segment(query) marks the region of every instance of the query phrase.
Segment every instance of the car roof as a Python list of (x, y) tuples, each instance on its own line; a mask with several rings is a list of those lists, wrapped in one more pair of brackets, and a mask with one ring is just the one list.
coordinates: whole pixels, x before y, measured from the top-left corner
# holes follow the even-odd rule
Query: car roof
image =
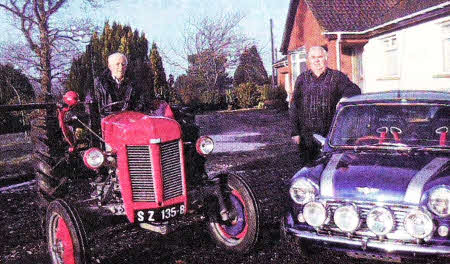
[(343, 98), (340, 103), (343, 104), (366, 103), (389, 102), (419, 102), (430, 102), (450, 103), (450, 92), (432, 91), (422, 91), (416, 90), (414, 91), (402, 90), (400, 91), (392, 91), (372, 93), (368, 93), (355, 96), (347, 98)]

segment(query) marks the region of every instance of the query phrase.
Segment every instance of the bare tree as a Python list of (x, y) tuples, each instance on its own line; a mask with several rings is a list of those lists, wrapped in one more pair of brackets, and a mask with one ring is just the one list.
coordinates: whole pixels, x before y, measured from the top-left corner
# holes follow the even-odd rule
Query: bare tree
[[(227, 14), (188, 21), (182, 35), (183, 43), (182, 48), (178, 49), (172, 48), (173, 52), (181, 63), (171, 58), (164, 58), (171, 64), (187, 71), (188, 75), (192, 75), (197, 77), (203, 81), (208, 88), (217, 88), (220, 77), (223, 73), (237, 66), (238, 60), (241, 53), (247, 48), (254, 44), (253, 40), (241, 33), (239, 26), (244, 16), (238, 13), (229, 13)], [(184, 64), (187, 60), (189, 65)]]
[[(31, 79), (40, 83), (41, 91), (44, 94), (50, 94), (52, 90), (52, 80), (64, 77), (64, 73), (71, 62), (73, 55), (79, 51), (79, 42), (92, 32), (92, 28), (91, 23), (87, 19), (83, 21), (70, 19), (62, 20), (58, 17), (58, 13), (68, 6), (68, 0), (0, 0), (0, 10), (9, 15), (14, 26), (19, 29), (25, 41), (17, 43), (12, 42), (2, 47), (2, 59), (6, 62), (19, 66)], [(84, 1), (91, 6), (97, 6), (99, 1), (91, 0)]]

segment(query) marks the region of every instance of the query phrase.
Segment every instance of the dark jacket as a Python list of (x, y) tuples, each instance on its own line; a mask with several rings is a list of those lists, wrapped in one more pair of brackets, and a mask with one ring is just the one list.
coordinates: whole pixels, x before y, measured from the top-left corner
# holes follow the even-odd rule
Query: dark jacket
[(110, 70), (106, 70), (98, 77), (94, 80), (94, 91), (88, 91), (86, 98), (86, 103), (91, 103), (90, 111), (94, 111), (100, 114), (100, 110), (105, 106), (114, 102), (123, 101), (125, 103), (115, 105), (104, 110), (107, 111), (105, 112), (131, 110), (138, 111), (143, 111), (144, 105), (145, 104), (143, 94), (131, 80), (127, 75), (119, 85), (112, 77)]
[[(95, 79), (93, 91), (88, 91), (85, 99), (86, 109), (87, 113), (88, 113), (91, 126), (95, 131), (100, 132), (100, 120), (110, 112), (130, 110), (143, 112), (148, 104), (145, 99), (144, 94), (135, 83), (126, 75), (123, 81), (119, 84), (114, 80), (109, 69), (108, 69)], [(124, 103), (114, 105), (101, 111), (103, 107), (114, 102), (118, 102), (119, 101), (124, 101)]]
[(290, 116), (292, 127), (292, 131), (291, 136), (295, 136), (299, 135), (310, 140), (314, 132), (326, 136), (330, 128), (337, 104), (342, 97), (348, 97), (362, 93), (360, 88), (349, 79), (346, 75), (339, 71), (327, 68), (324, 73), (317, 78), (311, 70), (305, 71), (297, 78), (294, 89), (293, 103), (290, 109)]

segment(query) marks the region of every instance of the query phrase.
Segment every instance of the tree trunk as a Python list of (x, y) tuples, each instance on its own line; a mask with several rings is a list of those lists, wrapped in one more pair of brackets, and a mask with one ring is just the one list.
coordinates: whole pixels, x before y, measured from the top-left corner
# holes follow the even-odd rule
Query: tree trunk
[(39, 22), (40, 42), (40, 55), (39, 53), (41, 68), (41, 88), (44, 95), (51, 95), (51, 56), (49, 35), (48, 26), (48, 16), (46, 13), (44, 1), (40, 0), (37, 4), (39, 6), (35, 10)]

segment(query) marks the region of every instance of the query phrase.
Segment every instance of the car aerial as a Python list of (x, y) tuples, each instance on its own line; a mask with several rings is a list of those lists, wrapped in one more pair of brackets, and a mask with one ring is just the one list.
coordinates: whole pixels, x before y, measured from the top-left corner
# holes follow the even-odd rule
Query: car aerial
[(407, 258), (426, 259), (442, 258), (449, 262), (450, 252), (449, 228), (450, 224), (450, 143), (448, 135), (450, 124), (450, 93), (426, 91), (393, 91), (365, 94), (343, 99), (339, 102), (330, 132), (326, 138), (314, 134), (315, 139), (323, 145), (320, 157), (312, 163), (300, 169), (289, 181), (285, 194), (290, 199), (281, 222), (281, 233), (284, 239), (305, 254), (315, 247), (323, 247), (344, 252), (353, 257), (385, 260), (397, 262)]

